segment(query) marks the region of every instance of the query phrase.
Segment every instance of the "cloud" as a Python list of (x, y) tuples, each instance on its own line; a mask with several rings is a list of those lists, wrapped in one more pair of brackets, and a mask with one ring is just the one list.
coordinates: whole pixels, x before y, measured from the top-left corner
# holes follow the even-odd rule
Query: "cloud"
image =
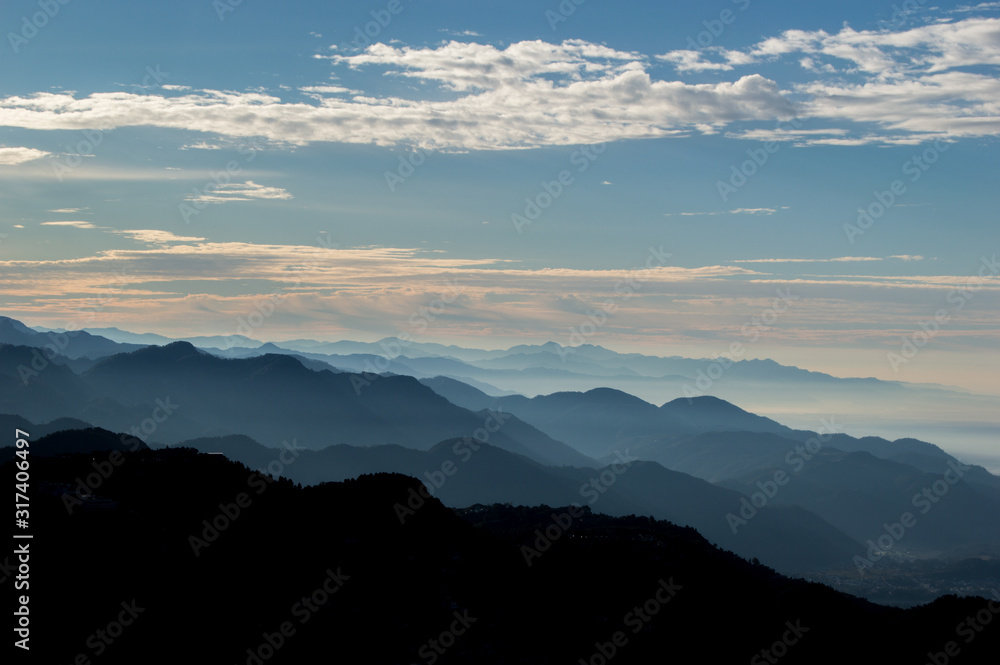
[[(504, 46), (454, 41), (427, 47), (375, 43), (354, 54), (313, 55), (340, 70), (356, 70), (406, 80), (406, 97), (351, 89), (327, 83), (280, 89), (291, 101), (259, 89), (242, 91), (159, 89), (154, 94), (46, 92), (0, 98), (0, 125), (35, 130), (69, 130), (154, 126), (214, 135), (186, 147), (205, 149), (242, 137), (258, 136), (282, 146), (326, 142), (404, 146), (452, 151), (503, 150), (719, 133), (736, 138), (791, 141), (799, 145), (910, 145), (937, 139), (1000, 135), (1000, 79), (1000, 18), (940, 15), (935, 23), (894, 30), (789, 30), (738, 50), (710, 47), (701, 51), (681, 49), (653, 56), (576, 39), (555, 43), (529, 39)], [(698, 83), (653, 77), (659, 63), (671, 63), (679, 77), (698, 72)], [(794, 129), (762, 129), (759, 125), (796, 117), (810, 124)], [(768, 73), (792, 70), (784, 86), (760, 73), (766, 65)]]
[(459, 31), (441, 28), (439, 31), (453, 36), (460, 37), (484, 37), (481, 33), (468, 29)]
[(187, 201), (210, 203), (222, 203), (236, 201), (269, 200), (286, 200), (294, 197), (284, 188), (263, 186), (249, 180), (243, 183), (233, 183), (214, 185), (205, 188), (203, 193), (186, 197)]
[(42, 222), (40, 226), (54, 226), (71, 227), (83, 229), (96, 229), (101, 228), (94, 225), (93, 223), (85, 221), (50, 221), (48, 222)]
[(413, 48), (374, 44), (359, 54), (321, 56), (339, 67), (376, 70), (420, 84), (414, 98), (327, 95), (310, 103), (284, 101), (276, 96), (255, 91), (159, 91), (155, 94), (95, 93), (82, 97), (66, 92), (0, 98), (0, 125), (39, 130), (72, 130), (103, 127), (154, 126), (202, 132), (228, 138), (254, 136), (295, 145), (319, 142), (405, 145), (444, 150), (488, 150), (597, 143), (603, 141), (673, 136), (721, 123), (790, 117), (794, 110), (775, 82), (753, 73), (733, 81), (694, 84), (652, 79), (644, 56), (578, 40), (556, 44), (539, 41), (518, 42), (501, 49), (493, 46), (452, 42), (433, 48)]
[(894, 255), (887, 257), (843, 257), (814, 259), (798, 258), (781, 258), (753, 259), (733, 260), (732, 263), (835, 263), (884, 261), (892, 259), (907, 261), (922, 261), (925, 257), (918, 255)]
[(42, 158), (51, 154), (51, 153), (41, 150), (23, 147), (0, 147), (0, 165), (16, 165)]
[[(580, 308), (613, 301), (618, 307), (600, 334), (609, 342), (640, 338), (670, 340), (681, 334), (676, 322), (716, 337), (739, 339), (740, 326), (771, 304), (776, 287), (796, 294), (795, 325), (775, 333), (774, 340), (818, 345), (831, 336), (844, 335), (846, 321), (859, 329), (912, 328), (916, 313), (951, 290), (969, 285), (969, 275), (808, 275), (791, 279), (734, 265), (662, 266), (645, 269), (530, 269), (502, 259), (454, 257), (412, 248), (371, 247), (341, 248), (301, 245), (264, 245), (242, 242), (211, 242), (154, 230), (121, 231), (147, 246), (100, 251), (80, 258), (44, 260), (0, 260), (0, 306), (7, 313), (61, 326), (71, 319), (75, 321), (93, 299), (105, 295), (114, 275), (125, 272), (130, 278), (86, 325), (139, 324), (169, 332), (194, 320), (202, 332), (230, 335), (261, 299), (279, 293), (280, 302), (259, 335), (265, 339), (300, 337), (302, 321), (309, 321), (312, 336), (349, 337), (361, 334), (392, 334), (409, 329), (410, 315), (446, 293), (453, 296), (428, 333), (441, 337), (535, 336), (560, 340), (580, 323)], [(991, 330), (1000, 298), (1000, 278), (991, 276), (976, 286), (976, 295), (948, 331)], [(624, 299), (616, 290), (626, 278), (641, 286)]]
[(219, 150), (223, 149), (223, 145), (216, 143), (209, 143), (205, 141), (199, 141), (194, 143), (181, 146), (180, 150), (189, 150), (193, 149), (198, 150)]
[(120, 234), (145, 243), (157, 245), (165, 245), (171, 243), (186, 243), (201, 242), (207, 239), (201, 237), (179, 236), (167, 231), (157, 230), (114, 230), (112, 233)]
[(299, 88), (300, 91), (309, 93), (328, 94), (358, 93), (358, 91), (348, 88), (340, 86), (332, 86), (326, 85), (324, 86), (308, 86)]
[(87, 208), (61, 208), (59, 209), (48, 210), (52, 213), (63, 214), (74, 214), (82, 212)]
[(967, 13), (983, 11), (1000, 10), (1000, 2), (982, 2), (975, 5), (966, 5), (944, 11), (947, 13)]
[(749, 215), (754, 216), (767, 215), (771, 215), (780, 210), (784, 210), (790, 208), (787, 206), (779, 206), (772, 208), (740, 208), (724, 211), (689, 212), (669, 213), (664, 213), (664, 216), (707, 216), (730, 215)]
[[(867, 124), (868, 128), (845, 137), (843, 127), (810, 131), (827, 136), (814, 137), (802, 131), (773, 132), (767, 140), (792, 140), (800, 144), (823, 145), (907, 144), (942, 138), (1000, 135), (1000, 84), (993, 71), (1000, 65), (1000, 18), (972, 17), (957, 21), (948, 19), (908, 29), (858, 31), (846, 26), (833, 35), (824, 31), (789, 30), (736, 53), (713, 47), (702, 51), (676, 50), (656, 57), (672, 63), (678, 71), (728, 70), (787, 59), (793, 60), (813, 78), (793, 85), (790, 91), (801, 98), (798, 117)], [(741, 138), (759, 138), (753, 130), (735, 135)]]

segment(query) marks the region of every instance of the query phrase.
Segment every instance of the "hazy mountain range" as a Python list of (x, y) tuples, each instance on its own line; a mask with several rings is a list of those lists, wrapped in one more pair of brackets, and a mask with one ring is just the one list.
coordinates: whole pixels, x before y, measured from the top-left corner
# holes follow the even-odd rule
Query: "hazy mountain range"
[[(182, 446), (217, 454), (304, 484), (347, 480), (366, 473), (395, 472), (418, 478), (446, 505), (459, 509), (473, 504), (566, 505), (576, 503), (612, 516), (643, 515), (694, 527), (713, 543), (786, 572), (863, 577), (857, 557), (870, 559), (874, 567), (899, 566), (928, 557), (995, 557), (1000, 550), (1000, 478), (927, 442), (911, 439), (856, 438), (840, 433), (835, 417), (813, 431), (793, 429), (713, 396), (674, 399), (658, 405), (609, 387), (528, 397), (473, 385), (448, 376), (422, 377), (334, 368), (330, 356), (303, 350), (256, 354), (245, 347), (223, 353), (181, 342), (117, 349), (118, 342), (89, 334), (40, 333), (7, 318), (0, 321), (0, 405), (1, 422), (41, 434), (99, 426), (111, 442), (115, 432), (130, 432), (152, 446)], [(908, 511), (918, 522), (887, 546), (869, 547)], [(421, 356), (414, 360), (448, 364), (472, 362), (470, 350), (459, 350), (466, 359)], [(524, 348), (479, 358), (476, 362), (521, 358)]]
[[(521, 394), (531, 396), (570, 390), (585, 392), (597, 388), (614, 388), (656, 404), (700, 394), (713, 395), (802, 429), (815, 429), (822, 418), (840, 415), (846, 429), (859, 435), (879, 433), (894, 439), (927, 431), (926, 437), (967, 453), (1000, 471), (1000, 460), (991, 444), (1000, 422), (1000, 397), (974, 394), (959, 388), (863, 378), (842, 378), (780, 364), (771, 360), (667, 357), (615, 352), (590, 343), (568, 348), (555, 343), (520, 345), (504, 350), (484, 350), (387, 338), (374, 342), (294, 340), (268, 344), (241, 335), (187, 338), (183, 340), (219, 356), (235, 358), (272, 354), (293, 355), (345, 371), (373, 374), (389, 372), (423, 379), (441, 376), (455, 379), (493, 395)], [(164, 345), (176, 340), (152, 333), (137, 334), (113, 328), (94, 328), (72, 336), (62, 354), (74, 360), (74, 368), (85, 368), (96, 359), (150, 344)], [(46, 336), (34, 338), (32, 330), (10, 319), (0, 318), (0, 342), (40, 346), (48, 342)]]

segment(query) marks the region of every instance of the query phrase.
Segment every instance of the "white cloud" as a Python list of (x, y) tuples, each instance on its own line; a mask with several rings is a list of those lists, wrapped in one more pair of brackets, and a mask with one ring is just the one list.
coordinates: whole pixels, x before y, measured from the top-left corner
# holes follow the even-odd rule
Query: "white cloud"
[[(718, 47), (702, 51), (676, 50), (656, 57), (673, 63), (678, 71), (730, 70), (742, 66), (792, 58), (815, 79), (792, 86), (791, 91), (802, 97), (798, 117), (865, 124), (869, 127), (849, 136), (835, 136), (845, 129), (811, 130), (817, 137), (802, 131), (772, 131), (769, 140), (791, 140), (801, 144), (825, 145), (908, 144), (939, 138), (1000, 135), (1000, 84), (993, 71), (1000, 65), (1000, 18), (971, 17), (958, 21), (946, 20), (907, 29), (858, 31), (846, 26), (838, 32), (791, 30), (764, 40), (741, 52), (739, 57)], [(752, 130), (735, 136), (748, 139), (767, 130)]]
[[(156, 94), (48, 92), (0, 98), (0, 125), (37, 130), (71, 130), (152, 125), (214, 135), (185, 147), (209, 150), (242, 137), (258, 136), (282, 146), (329, 142), (408, 146), (452, 151), (499, 150), (716, 133), (733, 126), (733, 138), (791, 141), (800, 145), (915, 144), (939, 138), (1000, 135), (1000, 19), (964, 15), (899, 30), (789, 30), (738, 51), (713, 46), (702, 51), (679, 49), (653, 57), (576, 39), (551, 44), (540, 40), (515, 42), (504, 47), (458, 40), (423, 48), (377, 43), (356, 54), (315, 55), (333, 65), (407, 80), (408, 97), (388, 96), (324, 83), (279, 91), (296, 97), (290, 102), (260, 89), (241, 92), (212, 90), (160, 89)], [(696, 83), (652, 77), (654, 62), (671, 62), (678, 73), (701, 72), (700, 80), (720, 75), (730, 79)], [(795, 68), (795, 82), (783, 86), (754, 70), (779, 63)], [(796, 116), (810, 124), (796, 129), (760, 129), (758, 125)]]
[(52, 226), (71, 227), (83, 229), (94, 229), (101, 228), (94, 225), (93, 223), (85, 221), (50, 221), (48, 222), (42, 222), (40, 226)]
[(764, 207), (760, 208), (739, 208), (730, 210), (718, 211), (692, 212), (664, 213), (664, 216), (707, 216), (730, 215), (749, 215), (753, 216), (764, 215), (771, 215), (780, 210), (788, 209), (788, 206), (777, 206), (779, 207), (768, 208)]
[[(309, 103), (289, 102), (265, 93), (204, 90), (181, 94), (96, 93), (79, 98), (69, 93), (47, 93), (0, 99), (0, 125), (45, 130), (153, 125), (209, 133), (224, 137), (261, 136), (273, 141), (301, 144), (319, 141), (405, 145), (447, 150), (486, 150), (597, 143), (602, 141), (670, 136), (734, 121), (767, 120), (792, 116), (793, 109), (774, 82), (753, 73), (733, 81), (694, 84), (651, 79), (644, 56), (572, 39), (559, 45), (538, 41), (514, 43), (503, 50), (489, 45), (451, 42), (436, 48), (415, 49), (377, 44), (354, 56), (323, 56), (339, 66), (381, 70), (431, 86), (422, 99), (362, 96), (326, 96)], [(441, 87), (452, 92), (442, 99)], [(207, 148), (201, 142), (188, 147)]]
[(264, 186), (249, 180), (243, 183), (232, 183), (216, 185), (206, 188), (203, 193), (189, 197), (185, 200), (209, 203), (222, 203), (236, 201), (247, 201), (267, 199), (272, 200), (286, 200), (294, 197), (284, 188)]
[(51, 153), (41, 150), (23, 147), (0, 147), (0, 165), (16, 165), (42, 158), (51, 154)]
[(945, 11), (948, 13), (967, 13), (983, 11), (1000, 10), (1000, 2), (982, 2), (975, 5), (965, 5)]
[(202, 237), (179, 236), (167, 231), (157, 230), (116, 230), (112, 233), (120, 234), (145, 243), (157, 245), (165, 245), (169, 243), (192, 243), (205, 241), (206, 239)]
[(331, 86), (326, 85), (322, 86), (312, 86), (300, 87), (299, 90), (307, 93), (330, 94), (359, 93), (360, 92), (352, 89), (340, 86)]
[(924, 257), (919, 255), (893, 255), (888, 257), (843, 257), (812, 259), (798, 258), (777, 258), (733, 260), (732, 263), (836, 263), (859, 262), (870, 262), (883, 261), (891, 259), (906, 261), (919, 261), (924, 260)]
[(193, 149), (198, 150), (221, 150), (223, 146), (216, 143), (209, 143), (205, 141), (199, 141), (194, 143), (185, 145), (180, 148), (182, 150), (189, 150)]

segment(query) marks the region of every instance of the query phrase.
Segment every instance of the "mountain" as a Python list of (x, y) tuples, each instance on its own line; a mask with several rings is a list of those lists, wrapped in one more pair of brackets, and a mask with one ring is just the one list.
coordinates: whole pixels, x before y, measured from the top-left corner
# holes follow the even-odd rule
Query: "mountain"
[[(146, 346), (156, 345), (161, 346), (177, 341), (185, 341), (199, 347), (225, 349), (235, 346), (255, 348), (260, 346), (264, 343), (242, 335), (220, 336), (196, 336), (177, 338), (172, 338), (154, 333), (135, 333), (111, 327), (105, 328), (85, 328), (84, 331), (92, 334), (101, 336), (116, 342)], [(48, 330), (40, 327), (36, 330), (44, 331)]]
[[(39, 548), (31, 547), (31, 583), (31, 626), (59, 626), (59, 640), (32, 631), (31, 653), (40, 663), (74, 662), (78, 653), (100, 654), (100, 663), (175, 663), (191, 659), (191, 645), (198, 645), (198, 662), (311, 663), (330, 659), (377, 664), (421, 662), (538, 663), (597, 661), (593, 654), (614, 654), (616, 664), (659, 662), (665, 655), (694, 653), (705, 662), (746, 662), (783, 641), (781, 663), (921, 662), (955, 639), (955, 627), (983, 609), (986, 599), (947, 597), (912, 611), (878, 606), (816, 584), (787, 578), (712, 546), (692, 530), (644, 517), (611, 518), (584, 510), (571, 517), (569, 507), (472, 506), (457, 513), (428, 498), (401, 521), (397, 507), (423, 490), (414, 479), (395, 474), (366, 475), (350, 481), (306, 487), (264, 477), (221, 457), (180, 450), (132, 451), (99, 488), (100, 506), (67, 512), (61, 490), (92, 470), (90, 455), (34, 459), (33, 471), (51, 483), (32, 497), (32, 519)], [(988, 629), (961, 647), (962, 663), (994, 663), (1000, 637)], [(70, 600), (87, 598), (86, 612)], [(10, 478), (15, 470), (8, 463), (0, 472)], [(439, 658), (431, 645), (447, 644)]]
[(712, 542), (748, 558), (756, 558), (782, 571), (819, 570), (848, 563), (861, 546), (807, 510), (795, 506), (762, 509), (746, 527), (734, 532), (727, 521), (727, 513), (740, 511), (742, 494), (648, 462), (619, 462), (600, 469), (546, 467), (528, 458), (468, 439), (452, 439), (422, 451), (393, 446), (360, 447), (340, 445), (318, 450), (269, 449), (246, 437), (224, 437), (186, 441), (178, 445), (206, 452), (219, 452), (252, 468), (285, 476), (296, 482), (306, 484), (345, 480), (365, 473), (394, 472), (419, 478), (443, 504), (454, 507), (505, 502), (527, 505), (566, 505), (574, 502), (615, 517), (640, 513), (695, 528)]
[(475, 435), (495, 445), (551, 465), (595, 466), (595, 461), (510, 415), (472, 412), (455, 406), (409, 376), (369, 376), (308, 368), (289, 355), (269, 354), (243, 359), (221, 359), (182, 341), (163, 346), (152, 346), (105, 358), (78, 377), (56, 357), (24, 385), (17, 368), (31, 365), (39, 351), (26, 347), (0, 347), (0, 383), (10, 387), (0, 394), (0, 412), (16, 414), (38, 422), (66, 415), (110, 429), (128, 431), (139, 428), (145, 437), (168, 443), (199, 436), (248, 433), (273, 444), (294, 439), (302, 446), (323, 447), (337, 442), (364, 445), (393, 443), (425, 449), (446, 438)]
[(85, 421), (73, 418), (59, 418), (47, 423), (34, 423), (20, 416), (0, 413), (0, 428), (4, 431), (10, 431), (16, 428), (28, 432), (32, 438), (37, 438), (65, 430), (82, 430), (93, 426)]
[(599, 458), (637, 439), (729, 430), (779, 433), (799, 438), (803, 435), (770, 419), (747, 412), (723, 400), (709, 396), (677, 399), (658, 407), (626, 393), (608, 388), (599, 388), (584, 392), (560, 392), (528, 399), (522, 396), (492, 397), (472, 387), (444, 377), (422, 380), (425, 384), (454, 403), (470, 408), (501, 408), (514, 414), (557, 439), (569, 442), (587, 455)]
[[(149, 449), (144, 442), (126, 433), (116, 433), (100, 428), (88, 428), (81, 429), (62, 429), (50, 434), (42, 434), (40, 429), (29, 430), (30, 454), (34, 457), (45, 457), (61, 455), (109, 453), (113, 451), (122, 452)], [(12, 446), (0, 447), (0, 463), (15, 459), (16, 448)]]
[(0, 343), (50, 349), (47, 353), (54, 353), (71, 359), (82, 358), (97, 358), (142, 348), (140, 344), (122, 344), (100, 336), (81, 331), (59, 332), (38, 332), (13, 319), (0, 316)]
[[(602, 386), (631, 394), (649, 403), (661, 404), (683, 397), (708, 394), (802, 429), (814, 428), (821, 418), (837, 415), (857, 429), (897, 438), (923, 431), (926, 438), (954, 447), (988, 449), (997, 424), (1000, 402), (996, 396), (978, 395), (951, 387), (878, 380), (870, 377), (837, 377), (763, 359), (689, 358), (616, 352), (590, 343), (568, 348), (554, 343), (518, 345), (504, 350), (485, 350), (388, 338), (375, 342), (323, 342), (304, 339), (276, 342), (268, 351), (301, 356), (347, 372), (404, 374), (422, 379), (441, 375), (477, 386), (489, 394), (545, 395), (565, 391), (585, 392)], [(190, 337), (189, 341), (224, 357), (262, 356), (261, 342), (238, 336)], [(86, 355), (67, 354), (69, 366), (80, 372), (89, 369), (90, 359), (125, 349), (84, 349)], [(102, 332), (119, 342), (141, 343), (166, 342), (166, 338), (137, 335), (116, 329), (100, 328), (91, 332)], [(37, 345), (39, 341), (19, 339), (15, 343)], [(895, 413), (894, 421), (886, 421), (885, 413)]]
[(94, 397), (93, 390), (69, 367), (61, 356), (47, 353), (37, 347), (0, 344), (0, 413), (16, 414), (34, 421), (43, 421), (67, 415), (77, 415), (81, 407)]
[[(901, 515), (911, 513), (916, 523), (902, 530), (902, 535), (891, 549), (895, 552), (904, 551), (939, 552), (944, 549), (971, 546), (1000, 545), (1000, 502), (964, 480), (964, 475), (973, 468), (953, 462), (939, 465), (936, 473), (927, 473), (905, 464), (876, 457), (868, 452), (844, 452), (833, 448), (820, 451), (803, 464), (797, 473), (785, 467), (791, 478), (774, 497), (774, 503), (799, 505), (810, 510), (859, 542), (875, 540), (887, 533), (885, 526), (900, 523)], [(746, 492), (754, 490), (759, 482), (768, 482), (781, 467), (774, 469), (760, 469), (723, 484), (728, 487)]]

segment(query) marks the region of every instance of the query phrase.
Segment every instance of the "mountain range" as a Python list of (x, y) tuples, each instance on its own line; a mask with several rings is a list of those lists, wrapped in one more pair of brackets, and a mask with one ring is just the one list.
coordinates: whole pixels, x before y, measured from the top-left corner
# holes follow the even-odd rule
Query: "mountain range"
[[(32, 471), (47, 482), (32, 493), (37, 539), (32, 545), (31, 653), (39, 662), (174, 663), (190, 657), (191, 644), (199, 645), (199, 662), (312, 663), (318, 658), (373, 663), (521, 663), (584, 662), (649, 663), (679, 651), (712, 662), (762, 661), (782, 646), (783, 663), (920, 662), (955, 639), (955, 628), (988, 605), (985, 598), (944, 597), (922, 607), (907, 610), (876, 605), (813, 583), (786, 577), (713, 546), (692, 529), (644, 516), (607, 517), (586, 507), (473, 505), (455, 512), (432, 496), (401, 521), (397, 506), (425, 493), (419, 480), (393, 473), (365, 474), (348, 481), (299, 486), (214, 455), (173, 449), (127, 451), (99, 488), (100, 498), (65, 509), (68, 488), (94, 470), (91, 453), (34, 457)], [(963, 663), (986, 663), (995, 658), (998, 636), (989, 630), (961, 648)], [(81, 450), (94, 450), (118, 434), (81, 429), (72, 434)], [(32, 442), (40, 451), (51, 447), (53, 434)], [(0, 587), (13, 584), (13, 576), (3, 575)], [(85, 612), (74, 599), (87, 599)]]
[[(872, 559), (883, 569), (926, 559), (996, 558), (1000, 550), (1000, 478), (923, 440), (849, 436), (840, 432), (835, 417), (814, 430), (794, 429), (713, 396), (681, 397), (657, 405), (617, 389), (605, 387), (527, 397), (441, 375), (424, 377), (336, 368), (307, 350), (256, 353), (213, 352), (185, 341), (143, 346), (101, 356), (120, 342), (81, 334), (35, 331), (10, 319), (0, 321), (0, 333), (31, 345), (0, 343), (0, 415), (0, 422), (43, 434), (96, 427), (137, 436), (154, 447), (179, 446), (215, 453), (306, 485), (347, 480), (366, 473), (391, 472), (418, 478), (446, 505), (457, 509), (475, 504), (566, 505), (577, 503), (612, 516), (645, 515), (694, 528), (715, 544), (788, 573), (838, 576), (853, 584), (865, 575), (857, 560)], [(426, 355), (419, 361), (458, 363), (530, 356), (528, 347), (477, 356), (471, 350), (446, 347), (465, 359)], [(920, 519), (891, 547), (870, 548), (907, 511)], [(595, 347), (588, 350), (602, 359), (616, 354)], [(69, 355), (55, 354), (45, 344), (61, 345)], [(351, 342), (347, 350), (366, 349)]]

